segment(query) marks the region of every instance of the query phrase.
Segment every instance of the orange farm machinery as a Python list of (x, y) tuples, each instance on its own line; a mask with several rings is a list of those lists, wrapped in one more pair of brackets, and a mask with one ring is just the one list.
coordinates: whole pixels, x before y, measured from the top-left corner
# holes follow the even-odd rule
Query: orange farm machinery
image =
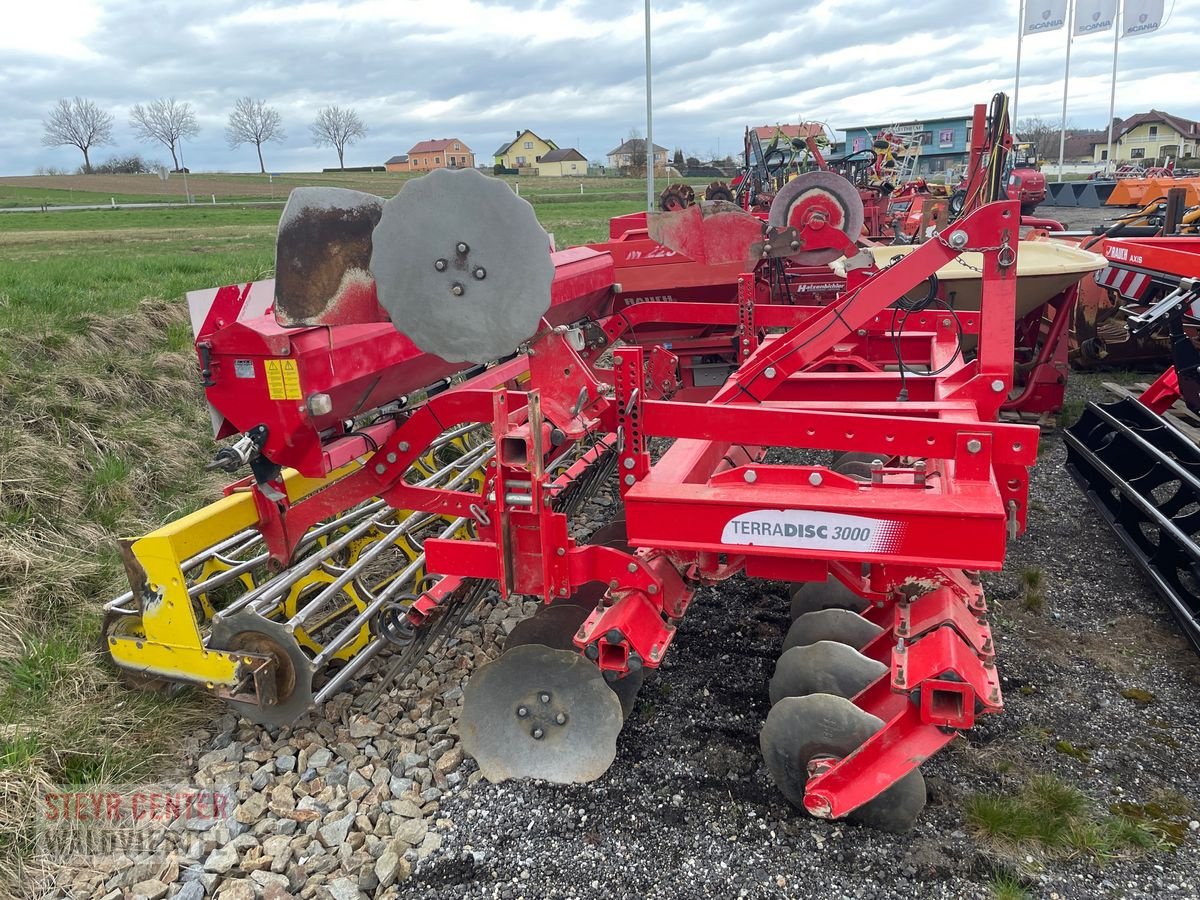
[[(644, 676), (661, 665), (692, 602), (735, 576), (792, 583), (792, 622), (769, 689), (773, 705), (760, 734), (766, 768), (790, 801), (812, 814), (901, 830), (911, 826), (926, 800), (919, 764), (1004, 703), (980, 572), (1002, 567), (1008, 540), (1024, 531), (1039, 429), (998, 419), (1021, 386), (1013, 372), (1022, 285), (1019, 205), (1004, 199), (996, 165), (1007, 125), (977, 109), (977, 192), (960, 217), (923, 244), (887, 254), (856, 246), (863, 215), (857, 190), (828, 172), (800, 176), (779, 190), (767, 219), (718, 200), (614, 221), (608, 243), (554, 252), (529, 205), (504, 183), (471, 171), (438, 171), (410, 182), (391, 200), (326, 187), (294, 190), (280, 224), (275, 279), (190, 295), (200, 372), (223, 448), (213, 464), (248, 472), (214, 504), (124, 546), (132, 590), (109, 604), (105, 638), (115, 664), (143, 688), (185, 683), (211, 691), (255, 723), (290, 724), (342, 689), (376, 659), (401, 669), (481, 605), (535, 596), (543, 605), (469, 681), (459, 731), (486, 777), (586, 782), (604, 774)], [(591, 539), (572, 538), (573, 517), (599, 485), (616, 481), (623, 511)], [(970, 279), (939, 277), (957, 264)]]

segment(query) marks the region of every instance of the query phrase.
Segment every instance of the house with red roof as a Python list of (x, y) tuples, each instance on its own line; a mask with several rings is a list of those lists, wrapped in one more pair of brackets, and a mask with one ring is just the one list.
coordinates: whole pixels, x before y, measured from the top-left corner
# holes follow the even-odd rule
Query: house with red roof
[(460, 139), (451, 138), (421, 141), (408, 150), (408, 171), (425, 172), (440, 168), (475, 168), (474, 152)]

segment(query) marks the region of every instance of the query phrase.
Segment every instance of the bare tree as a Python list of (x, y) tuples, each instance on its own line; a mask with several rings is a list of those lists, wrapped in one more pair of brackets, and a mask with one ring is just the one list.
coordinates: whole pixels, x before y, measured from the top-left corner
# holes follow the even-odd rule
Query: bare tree
[(647, 155), (646, 142), (638, 129), (632, 128), (626, 142), (629, 152), (629, 174), (636, 176), (646, 175)]
[(264, 101), (247, 96), (239, 99), (230, 115), (226, 131), (226, 137), (230, 150), (247, 143), (253, 143), (256, 148), (260, 164), (260, 172), (265, 174), (265, 166), (262, 154), (262, 144), (269, 142), (280, 142), (286, 138), (280, 115), (276, 109), (265, 105)]
[(130, 112), (130, 124), (139, 139), (145, 142), (160, 142), (171, 151), (175, 172), (181, 168), (176, 148), (184, 137), (192, 137), (199, 131), (194, 112), (189, 102), (178, 103), (173, 98), (157, 99), (145, 105), (135, 103)]
[(366, 134), (367, 129), (352, 108), (342, 109), (335, 105), (321, 108), (311, 128), (312, 137), (316, 146), (332, 146), (337, 150), (340, 168), (344, 169), (344, 149)]
[[(1060, 127), (1059, 120), (1048, 121), (1038, 117), (1026, 117), (1018, 122), (1016, 128), (1016, 135), (1019, 140), (1031, 142), (1037, 146), (1040, 155), (1047, 156), (1052, 146), (1057, 151)], [(1071, 127), (1068, 122), (1068, 134)]]
[(85, 173), (92, 172), (89, 152), (92, 147), (113, 143), (112, 138), (113, 116), (99, 108), (93, 101), (76, 96), (73, 100), (60, 99), (43, 124), (44, 132), (42, 143), (46, 146), (75, 146), (83, 152)]

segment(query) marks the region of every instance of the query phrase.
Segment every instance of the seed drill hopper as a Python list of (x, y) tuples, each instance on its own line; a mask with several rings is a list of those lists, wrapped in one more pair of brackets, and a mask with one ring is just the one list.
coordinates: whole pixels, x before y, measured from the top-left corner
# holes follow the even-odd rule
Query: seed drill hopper
[[(554, 252), (528, 204), (501, 182), (472, 171), (439, 171), (410, 182), (391, 200), (325, 188), (293, 191), (280, 226), (275, 279), (191, 295), (201, 374), (219, 437), (231, 439), (214, 463), (248, 473), (212, 505), (125, 546), (132, 591), (110, 604), (105, 636), (115, 664), (145, 687), (184, 682), (214, 692), (252, 722), (289, 725), (377, 663), (400, 672), (466, 616), (518, 596), (541, 598), (541, 610), (514, 630), (501, 656), (471, 674), (458, 728), (485, 777), (587, 782), (605, 773), (643, 678), (662, 664), (693, 601), (706, 602), (735, 576), (790, 583), (792, 623), (768, 687), (773, 705), (760, 734), (766, 767), (789, 801), (813, 814), (904, 830), (926, 802), (919, 764), (1003, 703), (980, 571), (1001, 568), (1007, 540), (1023, 531), (1039, 429), (997, 421), (1013, 382), (1019, 207), (986, 193), (943, 233), (893, 260), (855, 247), (862, 210), (855, 188), (823, 173), (796, 178), (779, 193), (768, 221), (719, 200), (615, 225), (608, 243)], [(962, 313), (927, 290), (935, 273), (966, 253), (978, 269), (979, 309)], [(573, 534), (574, 514), (599, 485), (616, 481), (623, 511), (590, 538)], [(980, 157), (1003, 150), (989, 144), (980, 107)], [(833, 287), (810, 293), (816, 268)]]

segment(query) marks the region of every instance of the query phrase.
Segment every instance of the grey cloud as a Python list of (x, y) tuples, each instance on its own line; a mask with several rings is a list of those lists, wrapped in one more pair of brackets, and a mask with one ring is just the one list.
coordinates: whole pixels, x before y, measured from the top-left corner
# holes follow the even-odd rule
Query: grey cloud
[[(169, 94), (194, 104), (202, 133), (185, 147), (187, 163), (195, 169), (247, 170), (253, 154), (225, 149), (222, 126), (236, 97), (246, 94), (264, 97), (282, 112), (289, 140), (267, 152), (271, 169), (312, 169), (333, 163), (333, 154), (309, 146), (308, 125), (317, 107), (330, 102), (357, 107), (369, 129), (369, 136), (349, 151), (348, 164), (377, 163), (427, 137), (458, 136), (483, 157), (518, 128), (528, 127), (597, 159), (635, 128), (644, 129), (643, 46), (639, 30), (598, 39), (562, 36), (552, 31), (508, 41), (443, 4), (422, 0), (404, 20), (296, 20), (296, 3), (274, 0), (249, 7), (237, 0), (181, 0), (152, 6), (132, 0), (99, 0), (103, 13), (87, 42), (96, 57), (77, 61), (20, 49), (0, 55), (0, 174), (23, 174), (39, 164), (77, 165), (73, 150), (40, 148), (41, 120), (57, 97), (83, 93), (115, 112), (119, 150), (137, 148), (125, 121), (131, 104)], [(655, 1), (655, 140), (699, 154), (739, 147), (743, 125), (808, 117), (836, 126), (966, 111), (998, 90), (1011, 90), (1016, 23), (1014, 2), (948, 0), (903, 5), (890, 0), (829, 0), (780, 5), (777, 0), (745, 0), (708, 4)], [(1200, 118), (1200, 93), (1186, 64), (1200, 12), (1180, 4), (1163, 33), (1122, 43), (1118, 111), (1128, 114), (1151, 105), (1145, 84), (1154, 84), (1153, 104), (1181, 115)], [(1058, 117), (1065, 33), (1028, 39), (1023, 60), (1021, 113)], [(1077, 42), (1073, 51), (1071, 119), (1080, 125), (1105, 120), (1111, 43), (1095, 35)], [(620, 18), (640, 23), (641, 3), (587, 0), (565, 3), (514, 0), (484, 3), (519, 24), (537, 13), (560, 12), (604, 29)], [(421, 111), (445, 103), (449, 111), (434, 117)], [(241, 17), (247, 8), (262, 12), (254, 22)]]

